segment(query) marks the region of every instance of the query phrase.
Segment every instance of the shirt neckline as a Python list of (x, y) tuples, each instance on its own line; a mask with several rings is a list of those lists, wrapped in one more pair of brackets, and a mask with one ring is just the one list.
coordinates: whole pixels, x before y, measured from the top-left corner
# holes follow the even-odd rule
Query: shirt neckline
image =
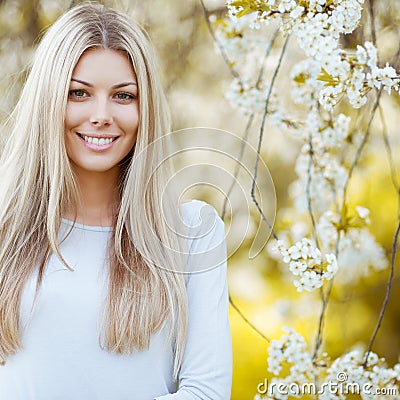
[[(71, 226), (74, 228), (89, 231), (106, 232), (110, 232), (114, 230), (114, 226), (100, 226), (88, 225), (76, 222), (73, 221), (65, 218), (62, 218), (62, 222), (67, 225)], [(185, 201), (181, 203), (181, 206), (187, 204), (189, 204), (193, 202), (202, 202), (196, 199), (190, 199), (192, 200)]]
[(108, 232), (110, 232), (114, 230), (114, 226), (100, 226), (88, 225), (76, 222), (73, 221), (65, 218), (62, 218), (62, 222), (67, 225), (71, 226), (74, 228), (83, 230), (87, 231)]

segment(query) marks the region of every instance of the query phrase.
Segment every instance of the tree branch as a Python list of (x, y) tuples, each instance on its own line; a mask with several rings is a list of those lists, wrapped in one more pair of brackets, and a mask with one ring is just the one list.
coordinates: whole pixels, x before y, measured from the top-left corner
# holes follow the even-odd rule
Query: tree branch
[(382, 321), (390, 298), (393, 280), (395, 262), (397, 250), (398, 237), (400, 232), (400, 212), (398, 212), (398, 223), (397, 228), (395, 232), (392, 249), (392, 253), (391, 262), (390, 272), (388, 280), (386, 293), (378, 319), (378, 320), (371, 338), (370, 341), (363, 365), (365, 368), (367, 365), (369, 356), (371, 351), (378, 332), (381, 326)]
[[(225, 197), (223, 206), (222, 211), (221, 218), (224, 219), (229, 196), (234, 188), (239, 172), (240, 168), (240, 164), (243, 158), (246, 140), (247, 140), (250, 129), (254, 119), (254, 111), (249, 117), (243, 136), (242, 135), (243, 140), (241, 144), (239, 152), (238, 161), (235, 168), (234, 175), (231, 186), (228, 190), (227, 194)], [(265, 67), (266, 61), (274, 44), (279, 32), (278, 28), (274, 33), (271, 41), (267, 47), (265, 53), (263, 60), (257, 79), (255, 86), (258, 87), (262, 79)]]
[(267, 114), (269, 109), (269, 104), (273, 88), (284, 56), (286, 51), (287, 45), (289, 41), (289, 34), (285, 40), (284, 44), (282, 48), (278, 63), (273, 75), (267, 96), (267, 97), (261, 123), (257, 148), (257, 155), (255, 164), (251, 189), (251, 196), (263, 220), (267, 225), (271, 231), (272, 235), (278, 241), (278, 237), (274, 231), (272, 225), (269, 223), (260, 207), (258, 202), (255, 197), (255, 185), (257, 176), (258, 168), (260, 157), (261, 148), (263, 137)]
[(229, 301), (231, 305), (244, 321), (246, 324), (260, 336), (269, 343), (270, 341), (270, 339), (266, 337), (263, 333), (250, 322), (238, 307), (232, 299), (232, 298), (229, 294)]
[(374, 4), (374, 0), (369, 0), (368, 3), (369, 7), (369, 11), (371, 27), (371, 39), (374, 46), (376, 47), (377, 43), (376, 34), (375, 21)]
[(204, 3), (203, 0), (200, 0), (200, 1), (203, 11), (206, 23), (211, 36), (213, 40), (217, 46), (225, 63), (228, 67), (229, 71), (230, 71), (234, 78), (238, 79), (239, 82), (242, 87), (243, 83), (239, 74), (234, 68), (223, 46), (219, 41), (217, 38), (213, 29), (210, 22), (208, 9), (206, 8)]

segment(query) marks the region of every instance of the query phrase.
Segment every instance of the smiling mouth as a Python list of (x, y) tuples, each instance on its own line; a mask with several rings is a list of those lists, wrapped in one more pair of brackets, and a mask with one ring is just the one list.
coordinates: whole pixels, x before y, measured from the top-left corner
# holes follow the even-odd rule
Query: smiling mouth
[(94, 137), (83, 135), (77, 132), (77, 135), (81, 138), (88, 143), (98, 145), (100, 146), (105, 145), (111, 144), (111, 143), (119, 138), (119, 136), (115, 137), (107, 137), (109, 138), (104, 137), (98, 138), (99, 137)]

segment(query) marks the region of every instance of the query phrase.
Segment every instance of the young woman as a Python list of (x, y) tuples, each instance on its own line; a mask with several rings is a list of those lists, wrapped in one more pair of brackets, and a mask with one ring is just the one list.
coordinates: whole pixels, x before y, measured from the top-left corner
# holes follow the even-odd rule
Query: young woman
[(168, 115), (151, 48), (144, 33), (124, 15), (94, 2), (72, 8), (50, 28), (40, 43), (19, 101), (10, 119), (0, 162), (0, 362), (0, 400), (7, 400), (170, 400), (229, 399), (231, 379), (231, 341), (227, 315), (226, 248), (223, 222), (209, 204), (195, 200), (178, 205), (178, 197), (166, 184), (169, 170), (165, 142), (169, 126)]

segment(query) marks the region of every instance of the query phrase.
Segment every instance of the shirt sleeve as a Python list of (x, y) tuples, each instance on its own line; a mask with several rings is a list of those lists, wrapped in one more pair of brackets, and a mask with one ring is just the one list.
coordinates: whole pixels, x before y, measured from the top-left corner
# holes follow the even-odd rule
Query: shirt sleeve
[(197, 202), (202, 204), (190, 230), (192, 238), (188, 260), (189, 274), (187, 278), (188, 314), (188, 325), (187, 340), (179, 378), (178, 391), (173, 394), (168, 394), (155, 398), (155, 400), (229, 400), (231, 392), (232, 370), (232, 350), (230, 330), (228, 318), (228, 292), (226, 275), (227, 269), (227, 255), (224, 223), (213, 207), (203, 202)]

